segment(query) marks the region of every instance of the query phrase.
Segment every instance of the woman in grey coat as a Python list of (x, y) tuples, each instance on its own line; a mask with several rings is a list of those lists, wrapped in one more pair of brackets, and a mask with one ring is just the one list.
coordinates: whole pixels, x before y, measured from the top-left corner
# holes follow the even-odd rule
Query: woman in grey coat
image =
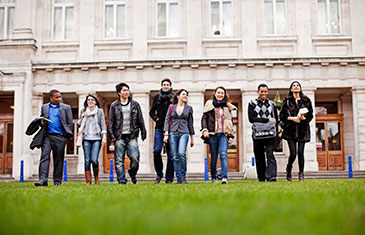
[(79, 135), (82, 134), (83, 138), (82, 144), (84, 152), (84, 158), (85, 178), (87, 185), (90, 185), (92, 181), (91, 171), (90, 167), (92, 163), (95, 180), (95, 184), (100, 184), (99, 175), (99, 167), (98, 158), (102, 143), (106, 143), (106, 131), (105, 118), (103, 110), (99, 108), (99, 102), (96, 96), (88, 94), (84, 103), (84, 107), (81, 111), (80, 118), (78, 122), (79, 128)]
[(172, 157), (177, 179), (177, 184), (186, 184), (186, 173), (187, 169), (186, 158), (186, 150), (189, 139), (189, 134), (191, 139), (190, 144), (192, 148), (194, 145), (194, 140), (193, 135), (195, 134), (193, 124), (193, 110), (191, 106), (187, 104), (188, 93), (185, 89), (181, 89), (176, 93), (174, 97), (171, 105), (170, 105), (166, 114), (164, 126), (164, 141), (166, 144), (169, 140), (170, 148), (170, 153)]

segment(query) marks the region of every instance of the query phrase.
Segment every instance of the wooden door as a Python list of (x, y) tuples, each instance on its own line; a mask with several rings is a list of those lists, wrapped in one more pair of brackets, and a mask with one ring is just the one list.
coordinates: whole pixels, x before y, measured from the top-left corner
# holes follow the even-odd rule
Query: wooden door
[[(240, 109), (241, 107), (241, 95), (233, 96), (231, 94), (230, 98), (232, 99), (232, 104), (237, 107), (237, 110), (232, 112), (232, 119), (235, 132), (235, 137), (232, 142), (231, 145), (229, 145), (227, 153), (228, 171), (231, 172), (238, 172), (239, 170), (239, 152), (240, 134), (239, 132), (240, 128), (239, 128), (241, 120), (239, 119), (241, 111)], [(208, 169), (210, 173), (210, 160), (211, 158), (210, 153), (209, 146), (207, 143), (208, 163)], [(218, 155), (217, 165), (217, 169), (221, 167), (221, 163)], [(211, 97), (206, 96), (206, 100), (207, 100)], [(213, 92), (208, 92), (209, 95)], [(228, 93), (230, 93), (229, 90)]]
[(0, 119), (0, 174), (12, 174), (13, 156), (13, 120), (4, 120)]
[(344, 170), (344, 154), (343, 131), (343, 114), (318, 114), (316, 118), (316, 140), (317, 154), (317, 158), (319, 169), (324, 171), (329, 170)]
[[(104, 163), (104, 173), (110, 173), (110, 159), (113, 159), (113, 164), (114, 168), (113, 171), (115, 174), (115, 168), (114, 149), (114, 144), (111, 140), (109, 136), (107, 136), (107, 142), (104, 146), (103, 148), (104, 158), (103, 157)], [(126, 154), (124, 164), (126, 172), (127, 171), (129, 167), (130, 163), (130, 161)], [(107, 104), (107, 110), (104, 110), (106, 121), (106, 125), (108, 125), (108, 116), (110, 107), (110, 103), (108, 106)]]

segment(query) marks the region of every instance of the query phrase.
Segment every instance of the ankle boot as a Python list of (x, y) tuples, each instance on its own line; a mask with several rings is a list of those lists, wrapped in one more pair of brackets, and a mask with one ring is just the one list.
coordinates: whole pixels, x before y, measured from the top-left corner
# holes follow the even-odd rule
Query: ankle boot
[(287, 166), (286, 171), (286, 177), (287, 181), (292, 181), (292, 179), (291, 168), (290, 170)]
[(97, 167), (95, 168), (93, 168), (94, 175), (95, 179), (95, 184), (100, 184), (99, 173), (99, 168)]
[(85, 177), (86, 183), (87, 185), (91, 185), (92, 181), (91, 176), (91, 171), (89, 170), (85, 170)]
[(300, 182), (304, 182), (304, 173), (303, 172), (299, 172), (298, 175), (298, 177)]

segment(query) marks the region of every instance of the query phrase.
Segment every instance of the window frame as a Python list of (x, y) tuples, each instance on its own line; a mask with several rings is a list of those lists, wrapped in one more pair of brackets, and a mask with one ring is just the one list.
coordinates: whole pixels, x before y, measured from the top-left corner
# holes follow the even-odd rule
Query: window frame
[[(121, 39), (125, 39), (127, 34), (127, 10), (127, 5), (125, 1), (126, 0), (104, 0), (103, 9), (103, 39), (106, 40)], [(108, 6), (112, 5), (113, 7), (113, 31), (114, 29), (113, 37), (106, 37), (106, 29), (105, 25), (106, 21), (106, 15), (105, 11), (107, 4)], [(124, 27), (124, 33), (123, 37), (117, 37), (117, 6), (120, 5), (124, 5), (124, 12), (125, 16)]]
[[(209, 3), (209, 28), (210, 36), (215, 37), (232, 37), (234, 34), (234, 30), (233, 13), (234, 15), (233, 8), (233, 1), (231, 0), (210, 0)], [(212, 20), (211, 3), (214, 2), (218, 2), (219, 4), (219, 22), (220, 32), (223, 33), (223, 3), (226, 2), (230, 2), (232, 10), (231, 27), (231, 34), (220, 34), (218, 35), (214, 34), (213, 30), (212, 29)]]
[[(76, 31), (75, 22), (75, 0), (73, 0), (73, 3), (66, 2), (64, 3), (55, 3), (55, 0), (53, 0), (52, 3), (52, 21), (51, 28), (52, 26), (51, 35), (52, 41), (73, 41), (75, 37), (75, 29)], [(71, 38), (70, 39), (66, 39), (65, 37), (65, 33), (66, 27), (65, 29), (65, 24), (66, 16), (65, 18), (66, 12), (66, 7), (73, 7), (73, 23), (72, 21), (73, 29), (73, 34)], [(55, 14), (55, 8), (57, 7), (61, 7), (62, 9), (61, 30), (62, 28), (61, 35), (61, 39), (56, 39), (54, 38), (55, 34), (54, 29), (55, 24), (54, 20)]]
[[(14, 0), (14, 2), (12, 3), (0, 3), (0, 8), (4, 8), (4, 23), (3, 28), (4, 26), (4, 31), (0, 33), (3, 33), (3, 37), (0, 37), (0, 40), (4, 40), (11, 39), (12, 37), (12, 31), (9, 35), (8, 21), (9, 17), (9, 8), (14, 8), (14, 20), (15, 18), (15, 11), (16, 1)], [(14, 27), (13, 30), (14, 32)]]
[(284, 13), (285, 11), (285, 32), (283, 33), (277, 33), (277, 22), (276, 18), (277, 18), (276, 10), (277, 0), (271, 0), (273, 4), (273, 10), (272, 14), (273, 18), (273, 33), (266, 33), (265, 30), (266, 26), (265, 9), (265, 0), (263, 0), (263, 22), (264, 26), (263, 29), (264, 35), (269, 36), (274, 36), (287, 35), (288, 33), (288, 24), (287, 4), (287, 0), (284, 0), (284, 4), (285, 8)]
[[(156, 12), (155, 19), (156, 23), (155, 26), (156, 34), (156, 38), (176, 38), (180, 37), (180, 2), (177, 0), (156, 0), (155, 9), (155, 14)], [(176, 36), (170, 36), (169, 27), (170, 29), (170, 23), (169, 19), (170, 13), (170, 4), (173, 4), (171, 3), (176, 3), (178, 7), (177, 6), (178, 18), (178, 27), (179, 25), (178, 35)], [(166, 4), (166, 36), (159, 36), (158, 33), (158, 4), (160, 4), (162, 3)]]
[(319, 5), (318, 0), (316, 0), (317, 18), (317, 31), (318, 35), (341, 35), (342, 33), (342, 23), (341, 4), (341, 0), (337, 0), (339, 20), (339, 32), (333, 33), (331, 31), (330, 23), (331, 19), (330, 0), (324, 0), (326, 3), (326, 32), (323, 33), (319, 32), (319, 27), (318, 15), (319, 13), (318, 8), (319, 10), (318, 3)]

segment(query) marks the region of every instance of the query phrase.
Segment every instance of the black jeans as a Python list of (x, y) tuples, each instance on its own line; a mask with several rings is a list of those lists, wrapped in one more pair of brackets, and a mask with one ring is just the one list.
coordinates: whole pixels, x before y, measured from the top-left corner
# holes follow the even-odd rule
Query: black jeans
[(288, 171), (291, 171), (292, 167), (293, 164), (296, 158), (297, 152), (297, 143), (298, 145), (298, 158), (299, 168), (299, 172), (303, 172), (304, 170), (304, 152), (305, 142), (298, 142), (294, 140), (287, 140), (289, 146), (290, 154), (288, 161), (287, 168)]
[[(153, 152), (154, 160), (154, 165), (157, 176), (163, 177), (163, 163), (161, 154), (163, 147), (164, 144), (163, 139), (164, 138), (163, 131), (155, 129), (154, 142), (154, 148)], [(173, 181), (174, 177), (174, 167), (172, 157), (170, 153), (170, 145), (165, 143), (167, 155), (167, 159), (166, 176), (165, 174), (166, 181)]]
[[(263, 181), (272, 179), (276, 179), (277, 173), (277, 165), (275, 157), (273, 151), (274, 153), (275, 145), (274, 147), (275, 142), (275, 138), (271, 138), (269, 139), (253, 140), (255, 158), (256, 162), (256, 169), (259, 181)], [(266, 155), (266, 160), (265, 157), (265, 153)]]
[(64, 162), (64, 156), (66, 140), (62, 135), (54, 134), (46, 134), (44, 137), (41, 149), (41, 156), (39, 166), (39, 179), (40, 183), (47, 182), (48, 180), (49, 169), (50, 159), (50, 154), (52, 150), (54, 167), (53, 178), (54, 183), (62, 183), (63, 170)]

